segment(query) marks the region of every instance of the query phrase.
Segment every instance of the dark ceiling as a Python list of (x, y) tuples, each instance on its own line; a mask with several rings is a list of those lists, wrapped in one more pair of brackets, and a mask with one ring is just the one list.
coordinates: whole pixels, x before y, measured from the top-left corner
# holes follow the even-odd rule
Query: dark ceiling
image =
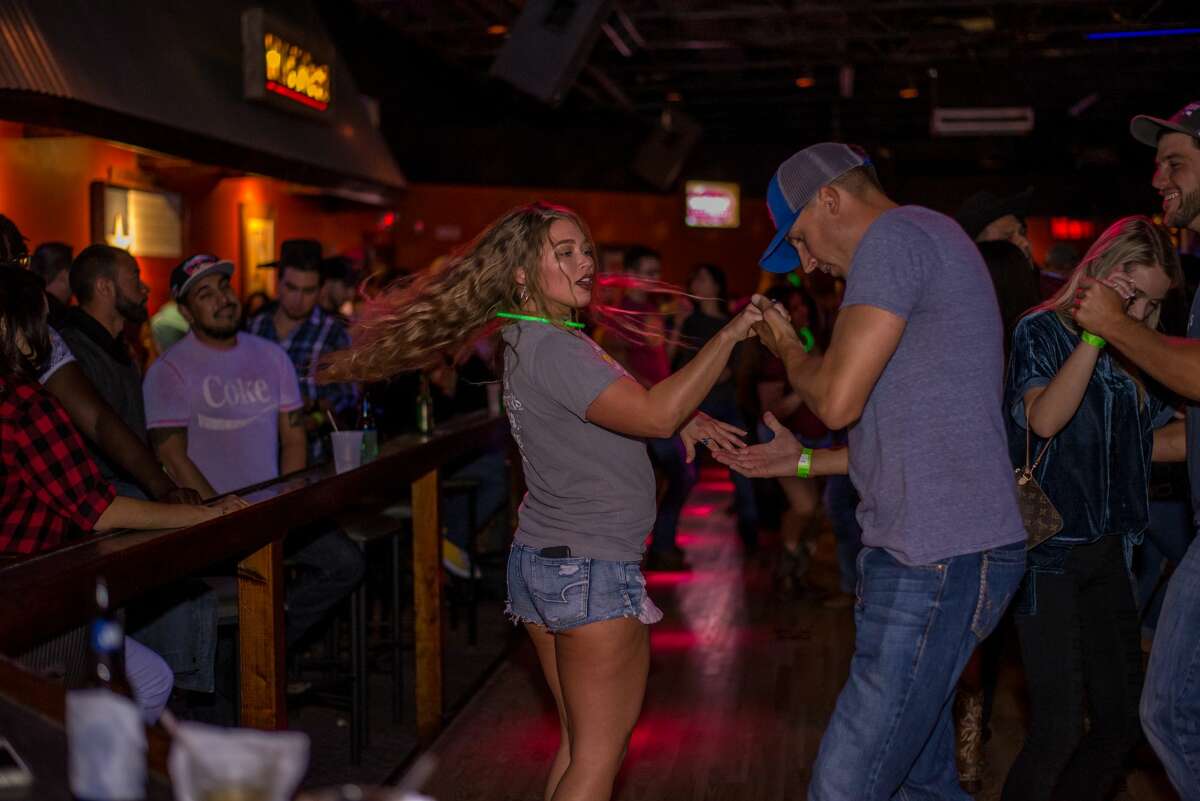
[[(1132, 113), (1167, 114), (1200, 95), (1200, 34), (1092, 41), (1086, 34), (1200, 26), (1199, 0), (959, 0), (800, 1), (622, 0), (615, 2), (583, 70), (562, 105), (551, 109), (488, 74), (524, 3), (510, 0), (327, 0), (321, 9), (363, 91), (381, 99), (384, 128), (402, 168), (416, 181), (514, 184), (656, 191), (630, 169), (636, 152), (665, 111), (684, 113), (699, 122), (702, 136), (685, 163), (684, 174), (741, 181), (756, 195), (778, 161), (807, 144), (829, 138), (857, 142), (875, 152), (884, 177), (909, 197), (944, 206), (981, 185), (1002, 189), (1036, 183), (1043, 202), (1082, 213), (1129, 207), (1128, 192), (1145, 192), (1151, 153), (1128, 139), (1127, 122)], [(1030, 106), (1037, 120), (1031, 133), (1020, 136), (933, 136), (929, 124), (935, 107)]]

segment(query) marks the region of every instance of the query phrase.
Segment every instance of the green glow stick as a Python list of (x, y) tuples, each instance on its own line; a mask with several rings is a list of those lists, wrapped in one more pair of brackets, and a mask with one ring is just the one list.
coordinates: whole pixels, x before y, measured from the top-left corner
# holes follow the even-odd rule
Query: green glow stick
[[(498, 312), (496, 316), (500, 318), (548, 324), (553, 324), (554, 321), (544, 317), (508, 312)], [(564, 320), (559, 322), (566, 327), (571, 328), (581, 329), (585, 328), (585, 324), (579, 322)]]

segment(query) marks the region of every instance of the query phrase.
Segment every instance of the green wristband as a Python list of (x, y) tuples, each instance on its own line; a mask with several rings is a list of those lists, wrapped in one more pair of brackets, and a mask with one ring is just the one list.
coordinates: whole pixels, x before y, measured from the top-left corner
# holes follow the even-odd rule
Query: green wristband
[(1080, 337), (1082, 341), (1099, 349), (1106, 347), (1106, 340), (1099, 336), (1085, 330), (1081, 332)]
[(813, 449), (805, 446), (798, 461), (796, 471), (796, 477), (803, 479), (810, 478), (812, 465)]

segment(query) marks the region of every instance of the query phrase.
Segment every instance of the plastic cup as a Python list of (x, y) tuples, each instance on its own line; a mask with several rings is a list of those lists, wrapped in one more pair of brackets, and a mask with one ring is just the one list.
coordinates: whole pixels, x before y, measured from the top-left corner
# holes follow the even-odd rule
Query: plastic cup
[(359, 430), (351, 431), (336, 431), (331, 433), (333, 453), (336, 473), (342, 473), (356, 468), (362, 465), (362, 449), (363, 431)]

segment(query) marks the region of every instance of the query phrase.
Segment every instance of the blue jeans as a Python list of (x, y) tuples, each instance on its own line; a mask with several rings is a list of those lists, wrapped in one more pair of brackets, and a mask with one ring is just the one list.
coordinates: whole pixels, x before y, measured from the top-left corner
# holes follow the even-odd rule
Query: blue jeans
[[(152, 594), (137, 605), (131, 616), (131, 633), (142, 643), (162, 658), (174, 673), (174, 684), (182, 690), (210, 693), (215, 690), (215, 661), (217, 641), (218, 599), (215, 593), (200, 581), (185, 579)], [(114, 485), (119, 495), (144, 500), (148, 498), (135, 484), (115, 480)]]
[(1150, 504), (1150, 523), (1136, 557), (1135, 568), (1137, 604), (1141, 615), (1143, 636), (1152, 636), (1157, 624), (1167, 587), (1161, 580), (1165, 560), (1178, 565), (1183, 559), (1194, 535), (1190, 504), (1180, 500), (1152, 500)]
[(952, 700), (959, 675), (976, 646), (996, 627), (1025, 572), (1024, 542), (919, 566), (905, 566), (882, 549), (863, 547), (858, 556), (859, 586), (855, 611), (856, 645), (849, 674), (821, 743), (808, 792), (808, 801), (872, 801), (932, 799), (970, 800), (957, 781)]
[(650, 548), (655, 551), (665, 551), (675, 547), (677, 530), (683, 507), (697, 480), (695, 465), (686, 463), (686, 456), (682, 440), (677, 437), (647, 440), (650, 457), (655, 467), (661, 470), (667, 482), (667, 489), (660, 503), (653, 530)]
[(1140, 713), (1144, 731), (1183, 801), (1200, 801), (1200, 636), (1196, 636), (1200, 628), (1200, 538), (1191, 545), (1169, 582), (1152, 649), (1141, 702)]
[(844, 593), (853, 593), (858, 581), (857, 566), (857, 556), (862, 547), (861, 539), (862, 531), (855, 515), (860, 498), (853, 484), (847, 475), (833, 475), (826, 479), (823, 502), (830, 520), (836, 542), (836, 550), (840, 576), (840, 588)]

